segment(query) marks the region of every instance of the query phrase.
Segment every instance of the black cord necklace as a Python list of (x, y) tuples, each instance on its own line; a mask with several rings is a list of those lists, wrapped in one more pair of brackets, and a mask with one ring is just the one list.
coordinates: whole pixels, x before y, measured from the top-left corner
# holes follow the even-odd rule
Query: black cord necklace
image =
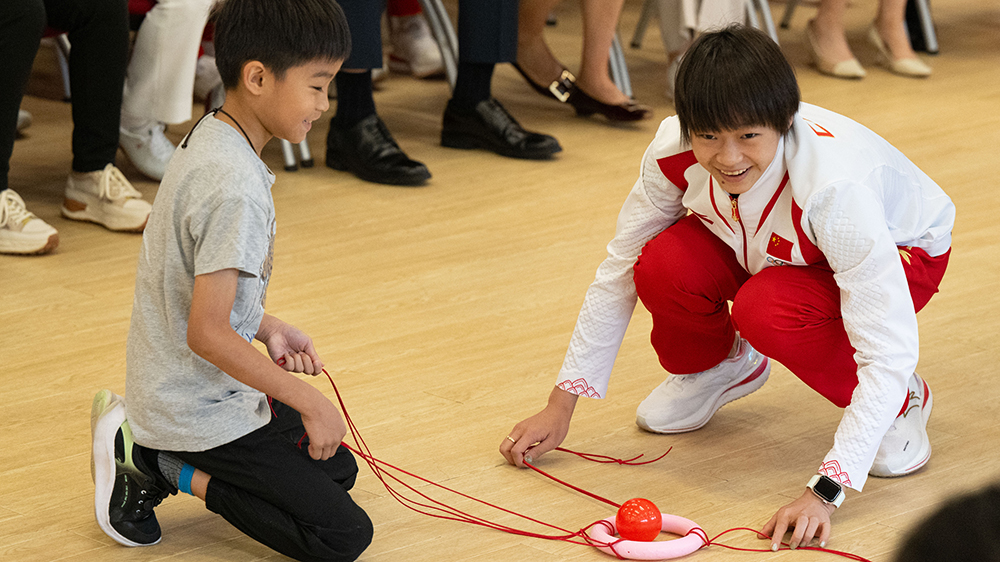
[(181, 145), (181, 148), (186, 149), (189, 140), (194, 131), (204, 119), (210, 116), (214, 116), (221, 112), (234, 122), (247, 141), (251, 148), (256, 154), (256, 150), (248, 135), (239, 122), (230, 114), (220, 107), (208, 112), (199, 119), (191, 129)]
[(254, 152), (256, 153), (256, 150), (252, 142), (247, 134), (243, 128), (237, 120), (230, 114), (224, 110), (220, 107), (215, 111), (220, 112), (228, 117), (236, 124), (240, 131), (246, 139)]

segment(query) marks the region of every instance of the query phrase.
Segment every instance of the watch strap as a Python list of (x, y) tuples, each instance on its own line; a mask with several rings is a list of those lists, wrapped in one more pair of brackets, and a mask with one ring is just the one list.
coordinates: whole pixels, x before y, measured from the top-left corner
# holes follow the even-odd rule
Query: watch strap
[[(831, 504), (839, 508), (844, 501), (845, 495), (842, 485), (826, 475), (815, 474), (810, 480), (806, 486), (819, 498), (826, 503)], [(816, 485), (822, 481), (824, 481), (824, 484), (834, 484), (838, 490), (836, 494), (831, 498), (825, 496), (816, 491)]]

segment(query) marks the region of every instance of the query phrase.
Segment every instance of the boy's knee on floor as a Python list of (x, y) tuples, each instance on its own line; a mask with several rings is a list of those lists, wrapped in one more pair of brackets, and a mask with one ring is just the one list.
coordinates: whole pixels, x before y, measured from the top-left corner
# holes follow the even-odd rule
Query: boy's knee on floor
[(323, 529), (317, 529), (317, 536), (328, 549), (327, 554), (321, 558), (330, 562), (351, 562), (357, 559), (368, 547), (372, 542), (374, 531), (372, 522), (366, 513), (359, 506), (354, 513), (338, 518), (338, 524), (335, 528)]

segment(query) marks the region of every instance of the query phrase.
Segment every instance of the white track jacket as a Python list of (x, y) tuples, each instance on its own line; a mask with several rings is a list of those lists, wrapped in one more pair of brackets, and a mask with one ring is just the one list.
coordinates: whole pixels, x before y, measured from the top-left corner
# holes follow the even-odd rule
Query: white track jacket
[(881, 440), (897, 414), (919, 356), (917, 322), (897, 247), (916, 246), (937, 257), (950, 249), (955, 206), (941, 188), (889, 143), (854, 120), (803, 102), (789, 133), (781, 139), (775, 157), (756, 184), (737, 199), (740, 222), (733, 221), (730, 198), (698, 163), (689, 147), (681, 142), (678, 117), (665, 118), (643, 158), (640, 175), (619, 214), (615, 236), (586, 296), (556, 385), (575, 394), (598, 398), (605, 396), (613, 365), (637, 300), (632, 269), (643, 246), (689, 212), (699, 216), (705, 226), (731, 247), (737, 259), (751, 275), (773, 265), (803, 266), (827, 261), (841, 290), (842, 314), (849, 339), (855, 348), (859, 382), (822, 466), (824, 473), (836, 472), (842, 483), (861, 491)]

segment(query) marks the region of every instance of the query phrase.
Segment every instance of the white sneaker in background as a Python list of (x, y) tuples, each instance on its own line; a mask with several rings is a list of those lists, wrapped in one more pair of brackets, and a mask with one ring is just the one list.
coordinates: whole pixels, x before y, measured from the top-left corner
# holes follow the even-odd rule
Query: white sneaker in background
[(392, 52), (389, 58), (389, 68), (394, 72), (409, 74), (419, 78), (443, 75), (445, 69), (439, 46), (433, 37), (428, 24), (422, 13), (410, 16), (390, 17), (389, 22), (390, 40), (392, 47)]
[(929, 387), (924, 380), (915, 373), (911, 376), (908, 386), (907, 404), (897, 417), (882, 440), (869, 474), (878, 477), (895, 477), (907, 475), (923, 467), (931, 456), (931, 447), (926, 430), (926, 425), (932, 410), (933, 398)]
[(120, 171), (113, 164), (109, 164), (102, 170), (85, 173), (72, 172), (68, 179), (64, 202), (61, 211), (66, 218), (97, 223), (111, 230), (140, 232), (144, 229), (152, 206), (142, 199), (142, 194), (133, 187)]
[(697, 373), (685, 375), (671, 375), (648, 395), (638, 407), (636, 423), (645, 430), (658, 433), (679, 433), (696, 430), (704, 426), (722, 405), (748, 395), (763, 386), (769, 375), (770, 359), (754, 350), (746, 340), (740, 339), (735, 357), (723, 361), (713, 368)]
[(162, 179), (167, 164), (176, 147), (166, 138), (164, 132), (166, 127), (164, 123), (151, 121), (134, 127), (121, 126), (119, 142), (121, 147), (138, 170), (147, 176), (158, 181)]
[(39, 254), (49, 252), (58, 245), (58, 232), (44, 221), (28, 211), (21, 197), (11, 189), (0, 191), (0, 253), (7, 254)]
[(19, 109), (16, 127), (16, 133), (20, 133), (31, 125), (32, 121), (32, 115), (27, 111)]
[[(371, 73), (372, 79), (373, 84), (383, 81), (388, 75), (388, 70), (387, 65), (385, 59), (383, 59), (383, 63), (381, 67), (372, 69)], [(336, 90), (331, 83), (330, 91)], [(329, 99), (335, 99), (335, 96), (333, 96)]]

